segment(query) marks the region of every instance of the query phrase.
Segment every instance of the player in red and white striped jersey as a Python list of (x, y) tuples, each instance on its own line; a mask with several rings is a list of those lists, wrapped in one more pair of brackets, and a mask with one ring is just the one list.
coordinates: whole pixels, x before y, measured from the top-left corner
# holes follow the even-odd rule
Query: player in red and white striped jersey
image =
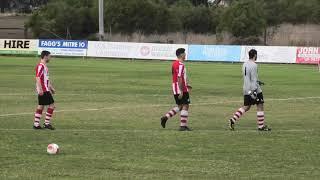
[(55, 108), (54, 101), (52, 94), (55, 94), (55, 90), (51, 83), (49, 79), (49, 72), (47, 67), (47, 63), (49, 63), (51, 56), (49, 51), (42, 51), (41, 56), (40, 62), (37, 65), (35, 69), (36, 77), (36, 88), (38, 95), (38, 106), (35, 113), (34, 125), (33, 128), (36, 129), (43, 129), (40, 125), (40, 120), (45, 106), (48, 106), (45, 119), (44, 128), (52, 130), (56, 129), (51, 125), (51, 119)]
[(186, 68), (185, 67), (184, 62), (186, 59), (186, 55), (185, 50), (184, 48), (181, 48), (177, 49), (176, 54), (178, 59), (172, 63), (172, 87), (173, 93), (177, 106), (170, 110), (166, 115), (161, 118), (161, 124), (163, 128), (165, 128), (167, 120), (175, 115), (179, 112), (180, 112), (180, 131), (188, 131), (192, 130), (188, 127), (188, 113), (190, 101), (189, 93), (189, 89), (191, 89), (191, 87), (188, 83)]
[[(173, 62), (172, 67), (172, 86), (173, 94), (176, 95), (182, 95), (184, 94), (180, 92), (183, 92), (188, 93), (189, 91), (187, 83), (187, 76), (186, 69), (184, 63), (178, 60), (177, 60)], [(179, 79), (181, 79), (181, 87), (179, 84)]]

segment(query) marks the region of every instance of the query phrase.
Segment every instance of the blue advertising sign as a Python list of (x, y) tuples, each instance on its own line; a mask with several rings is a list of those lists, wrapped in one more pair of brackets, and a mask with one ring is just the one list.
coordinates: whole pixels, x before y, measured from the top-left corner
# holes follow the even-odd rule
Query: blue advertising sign
[(216, 61), (235, 62), (240, 62), (241, 52), (241, 46), (221, 45), (189, 45), (189, 47), (188, 60), (199, 61)]
[(39, 42), (38, 52), (39, 54), (44, 50), (50, 51), (52, 55), (71, 56), (86, 56), (87, 52), (88, 45), (88, 41), (80, 40), (48, 40), (40, 39)]

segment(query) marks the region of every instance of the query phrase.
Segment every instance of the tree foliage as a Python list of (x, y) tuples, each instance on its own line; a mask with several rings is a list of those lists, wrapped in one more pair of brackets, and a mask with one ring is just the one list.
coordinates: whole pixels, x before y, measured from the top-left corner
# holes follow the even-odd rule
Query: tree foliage
[[(314, 0), (227, 0), (229, 6), (210, 6), (207, 0), (107, 0), (105, 3), (105, 30), (119, 33), (130, 34), (134, 32), (140, 32), (146, 34), (158, 33), (161, 34), (171, 32), (184, 32), (207, 33), (215, 34), (216, 32), (225, 31), (232, 33), (235, 37), (246, 38), (257, 37), (261, 35), (267, 27), (277, 25), (285, 22), (292, 23), (320, 23), (320, 0)], [(90, 36), (98, 31), (98, 0), (50, 0), (46, 6), (42, 6), (39, 10), (34, 11), (27, 24), (33, 31), (35, 37), (48, 38), (58, 37), (78, 39)]]
[(62, 0), (55, 0), (57, 1), (52, 1), (46, 6), (45, 6), (39, 10), (35, 11), (31, 17), (26, 25), (32, 29), (34, 36), (41, 38), (66, 38), (68, 39), (72, 38), (76, 39), (83, 38), (97, 31), (97, 25), (96, 20), (94, 20), (90, 10), (93, 8), (93, 3), (89, 0), (70, 0), (66, 1)]
[(110, 28), (115, 32), (130, 33), (137, 32), (137, 31), (148, 34), (153, 33), (164, 33), (168, 31), (168, 22), (170, 18), (169, 10), (164, 2), (160, 1), (157, 3), (153, 1), (149, 0), (143, 0), (145, 1), (137, 0), (129, 0), (131, 1), (123, 0), (110, 0), (106, 3), (105, 14), (106, 26)]
[(256, 0), (245, 0), (241, 1), (238, 1), (232, 4), (232, 6), (225, 11), (223, 15), (223, 20), (220, 25), (221, 28), (230, 32), (236, 37), (242, 37), (257, 36), (261, 35), (265, 26), (265, 22), (262, 5), (257, 3), (256, 4)]

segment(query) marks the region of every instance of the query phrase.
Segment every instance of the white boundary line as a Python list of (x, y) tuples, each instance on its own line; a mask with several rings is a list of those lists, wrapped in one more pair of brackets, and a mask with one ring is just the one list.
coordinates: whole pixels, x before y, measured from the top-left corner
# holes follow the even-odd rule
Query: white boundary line
[[(117, 109), (130, 108), (139, 108), (162, 107), (166, 107), (170, 105), (166, 104), (149, 104), (151, 105), (145, 104), (147, 105), (137, 106), (133, 106), (135, 105), (129, 106), (120, 106), (116, 107), (98, 108), (79, 109), (60, 110), (55, 111), (56, 113), (65, 112), (76, 112), (95, 111), (100, 111)], [(268, 99), (265, 101), (292, 101), (297, 100), (316, 99), (320, 99), (320, 97), (301, 97), (297, 98), (285, 98), (275, 99), (277, 98), (272, 99)], [(190, 104), (193, 105), (199, 106), (208, 105), (214, 105), (232, 103), (239, 103), (243, 102), (239, 100), (237, 101), (223, 101), (208, 103), (202, 103)], [(24, 112), (22, 113), (3, 114), (0, 114), (0, 117), (19, 116), (26, 115), (31, 115), (34, 113), (28, 112)]]
[[(128, 130), (122, 129), (124, 130), (118, 129), (119, 130), (113, 129), (98, 129), (100, 130), (94, 129), (58, 129), (54, 131), (56, 132), (132, 132), (136, 133), (155, 132), (177, 132), (177, 130), (173, 129), (156, 129), (142, 130), (138, 130), (134, 129), (132, 130)], [(202, 130), (201, 129), (193, 131), (199, 133), (222, 132), (241, 133), (255, 132), (259, 133), (259, 131), (253, 129), (249, 129), (245, 130), (245, 129), (233, 131), (231, 131), (228, 129), (220, 129), (212, 130), (204, 129)], [(274, 132), (314, 132), (317, 130), (311, 129), (278, 129), (280, 130), (276, 130), (269, 132), (260, 132), (262, 133), (266, 133), (266, 134)], [(31, 128), (27, 129), (5, 129), (1, 128), (0, 131), (39, 131)], [(42, 133), (42, 131), (46, 131), (46, 130), (40, 130)], [(52, 132), (48, 130), (47, 131), (48, 132)]]

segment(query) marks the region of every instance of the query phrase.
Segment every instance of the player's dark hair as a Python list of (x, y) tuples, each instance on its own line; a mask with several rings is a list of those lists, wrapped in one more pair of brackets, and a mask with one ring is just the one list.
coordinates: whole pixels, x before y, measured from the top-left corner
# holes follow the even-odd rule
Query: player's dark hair
[(42, 60), (44, 57), (51, 55), (49, 54), (52, 54), (48, 51), (42, 51), (40, 56)]
[(181, 54), (185, 53), (185, 49), (184, 48), (180, 48), (176, 50), (176, 55), (178, 58)]
[(249, 58), (252, 59), (257, 55), (257, 51), (255, 49), (251, 49), (249, 52)]

